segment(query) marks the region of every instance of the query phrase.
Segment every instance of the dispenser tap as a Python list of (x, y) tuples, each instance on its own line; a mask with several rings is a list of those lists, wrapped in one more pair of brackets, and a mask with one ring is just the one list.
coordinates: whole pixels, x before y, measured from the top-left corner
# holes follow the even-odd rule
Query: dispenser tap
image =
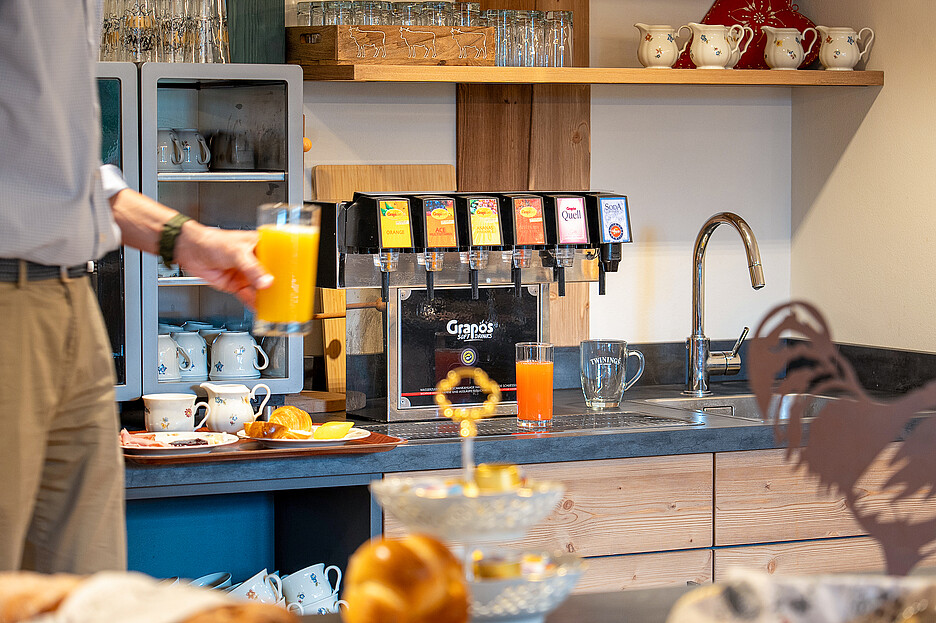
[(490, 196), (466, 195), (456, 197), (456, 207), (459, 227), (468, 233), (468, 250), (463, 260), (468, 264), (472, 300), (478, 300), (479, 272), (487, 267), (490, 251), (503, 250), (504, 240), (498, 198)]
[(765, 284), (759, 251), (755, 235), (747, 223), (738, 215), (728, 212), (722, 212), (714, 215), (708, 219), (699, 232), (695, 242), (693, 254), (692, 325), (692, 334), (687, 340), (687, 358), (688, 366), (687, 387), (683, 393), (698, 397), (710, 394), (709, 385), (709, 377), (710, 373), (723, 374), (736, 374), (740, 369), (741, 361), (738, 352), (748, 330), (746, 326), (731, 352), (710, 351), (710, 341), (704, 334), (703, 328), (704, 312), (704, 256), (708, 241), (716, 228), (722, 224), (728, 224), (735, 228), (742, 238), (748, 263), (752, 288), (756, 290), (762, 288)]
[(418, 256), (416, 261), (426, 269), (427, 299), (434, 300), (434, 273), (442, 271), (445, 251), (458, 251), (458, 236), (455, 221), (455, 204), (453, 198), (437, 196), (414, 196), (410, 198), (414, 215), (414, 228), (416, 232)]
[(598, 291), (600, 296), (606, 294), (606, 272), (617, 272), (622, 255), (622, 244), (632, 242), (627, 196), (597, 192), (586, 194), (586, 205), (591, 245), (596, 248), (599, 262)]
[(584, 197), (580, 195), (544, 195), (544, 212), (546, 216), (548, 241), (551, 246), (549, 253), (550, 257), (544, 257), (544, 265), (552, 265), (558, 285), (558, 296), (565, 296), (565, 269), (573, 267), (576, 249), (584, 249), (589, 247), (588, 226)]
[(533, 258), (537, 251), (547, 248), (542, 197), (530, 194), (506, 194), (500, 196), (505, 237), (508, 244), (512, 243), (513, 250), (509, 257), (512, 262), (511, 273), (515, 296), (520, 298), (522, 287), (522, 268), (531, 268)]

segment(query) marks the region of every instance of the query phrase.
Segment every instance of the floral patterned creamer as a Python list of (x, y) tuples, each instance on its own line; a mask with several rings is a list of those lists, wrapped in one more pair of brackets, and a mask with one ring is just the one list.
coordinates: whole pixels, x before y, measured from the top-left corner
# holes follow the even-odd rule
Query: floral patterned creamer
[(638, 29), (640, 36), (637, 53), (639, 62), (646, 68), (671, 68), (680, 54), (685, 50), (688, 41), (682, 48), (678, 48), (676, 41), (681, 31), (689, 26), (681, 26), (677, 29), (667, 25), (649, 25), (641, 23), (633, 24)]
[[(816, 43), (819, 36), (815, 28), (808, 28), (801, 32), (794, 28), (776, 28), (765, 25), (762, 29), (767, 38), (764, 53), (765, 62), (772, 70), (795, 70), (801, 65)], [(810, 44), (804, 51), (803, 43), (808, 32), (812, 32), (813, 36)]]
[(838, 27), (816, 26), (816, 30), (820, 33), (821, 46), (819, 53), (819, 58), (825, 70), (849, 71), (854, 69), (855, 65), (868, 54), (874, 38), (874, 32), (869, 28), (865, 27), (856, 33), (853, 29), (845, 27)]
[(729, 34), (729, 28), (723, 25), (710, 25), (691, 22), (688, 25), (692, 32), (693, 36), (690, 47), (690, 58), (697, 69), (725, 69), (732, 55), (738, 52), (738, 41), (733, 41)]
[[(259, 416), (270, 397), (270, 389), (266, 384), (258, 383), (251, 389), (241, 384), (224, 384), (205, 382), (199, 386), (206, 390), (211, 411), (207, 421), (207, 426), (210, 430), (235, 434), (243, 429), (244, 423), (253, 422)], [(250, 401), (255, 398), (257, 391), (262, 388), (265, 390), (266, 394), (256, 412), (253, 411)]]

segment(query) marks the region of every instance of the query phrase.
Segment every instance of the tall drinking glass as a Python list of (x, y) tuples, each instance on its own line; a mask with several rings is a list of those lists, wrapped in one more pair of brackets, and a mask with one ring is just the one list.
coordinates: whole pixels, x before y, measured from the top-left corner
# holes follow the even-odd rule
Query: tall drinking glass
[(320, 212), (318, 206), (278, 203), (261, 205), (258, 209), (258, 228), (259, 238), (256, 250), (259, 261), (274, 278), (273, 286), (257, 292), (255, 317), (252, 331), (256, 335), (285, 335), (306, 333), (311, 331), (320, 233)]
[(552, 344), (541, 342), (522, 342), (516, 344), (516, 380), (518, 411), (518, 426), (533, 429), (545, 429), (551, 425), (553, 410), (553, 354), (554, 348)]

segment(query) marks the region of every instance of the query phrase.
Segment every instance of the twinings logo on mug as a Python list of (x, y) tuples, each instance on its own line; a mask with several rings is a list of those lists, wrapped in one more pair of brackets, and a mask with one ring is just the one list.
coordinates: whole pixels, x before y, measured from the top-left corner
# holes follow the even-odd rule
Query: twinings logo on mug
[(493, 337), (494, 323), (490, 322), (472, 323), (460, 323), (454, 319), (447, 322), (446, 329), (449, 334), (454, 335), (461, 340), (472, 340), (489, 339)]
[(621, 362), (619, 358), (608, 356), (600, 356), (589, 359), (589, 364), (595, 366), (612, 365), (616, 365)]

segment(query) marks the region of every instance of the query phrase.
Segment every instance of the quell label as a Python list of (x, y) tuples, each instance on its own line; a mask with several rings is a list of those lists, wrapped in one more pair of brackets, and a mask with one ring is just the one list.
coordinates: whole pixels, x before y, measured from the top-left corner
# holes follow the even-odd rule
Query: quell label
[(584, 198), (580, 197), (560, 197), (556, 201), (559, 244), (588, 244), (587, 226), (585, 216)]

